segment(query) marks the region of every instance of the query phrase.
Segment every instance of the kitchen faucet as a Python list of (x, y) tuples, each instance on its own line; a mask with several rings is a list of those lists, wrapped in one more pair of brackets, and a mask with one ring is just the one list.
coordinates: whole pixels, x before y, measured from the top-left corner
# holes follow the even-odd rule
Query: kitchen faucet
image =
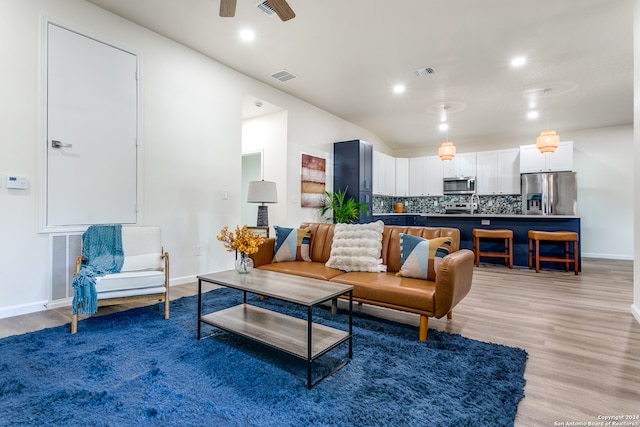
[[(474, 193), (475, 194), (471, 194), (470, 201), (470, 214), (474, 214), (476, 209), (479, 211), (479, 206), (480, 204), (478, 195)], [(475, 200), (475, 205), (474, 203)]]

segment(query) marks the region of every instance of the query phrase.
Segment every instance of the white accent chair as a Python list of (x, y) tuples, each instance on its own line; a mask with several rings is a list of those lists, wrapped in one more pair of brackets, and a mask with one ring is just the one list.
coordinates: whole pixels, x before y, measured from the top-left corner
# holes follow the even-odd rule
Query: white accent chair
[[(159, 227), (153, 226), (130, 226), (122, 225), (122, 244), (124, 256), (123, 265), (120, 272), (97, 277), (96, 286), (98, 307), (133, 302), (147, 301), (151, 300), (164, 301), (164, 318), (168, 320), (170, 312), (169, 281), (169, 252), (164, 252), (161, 241), (161, 231)], [(72, 314), (71, 334), (77, 333), (78, 314)], [(76, 259), (75, 276), (79, 271), (84, 257), (80, 256)]]

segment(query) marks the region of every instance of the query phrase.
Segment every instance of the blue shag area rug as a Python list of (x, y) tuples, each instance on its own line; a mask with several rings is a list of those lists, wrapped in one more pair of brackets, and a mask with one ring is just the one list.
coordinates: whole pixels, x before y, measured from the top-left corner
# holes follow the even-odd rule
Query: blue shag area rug
[[(0, 339), (0, 426), (146, 426), (447, 426), (512, 426), (525, 383), (523, 376), (527, 355), (524, 350), (470, 339), (430, 329), (427, 343), (417, 341), (417, 328), (354, 312), (353, 360), (309, 391), (306, 387), (306, 362), (243, 338), (203, 325), (203, 333), (212, 335), (197, 341), (197, 300), (195, 296), (171, 301), (171, 318), (165, 321), (161, 315), (162, 304), (81, 320), (77, 335), (70, 335), (68, 325)], [(203, 314), (241, 302), (242, 292), (226, 289), (217, 289), (203, 294)], [(313, 375), (321, 375), (347, 356), (347, 345), (343, 344), (319, 359)], [(328, 307), (314, 308), (314, 321), (345, 329), (348, 317), (344, 311), (332, 316)], [(269, 299), (262, 301), (250, 295), (250, 303), (302, 317), (307, 309)]]

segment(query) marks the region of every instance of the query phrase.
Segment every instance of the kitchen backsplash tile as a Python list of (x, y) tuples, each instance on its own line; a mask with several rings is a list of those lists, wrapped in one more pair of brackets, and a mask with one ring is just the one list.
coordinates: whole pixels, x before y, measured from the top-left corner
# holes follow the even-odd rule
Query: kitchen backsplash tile
[[(395, 213), (395, 202), (402, 202), (404, 205), (403, 213), (422, 213), (441, 214), (445, 213), (445, 203), (462, 203), (470, 201), (470, 196), (466, 195), (449, 195), (445, 196), (409, 197), (373, 196), (373, 214)], [(495, 196), (479, 196), (479, 212), (483, 214), (522, 214), (521, 195), (497, 195)]]

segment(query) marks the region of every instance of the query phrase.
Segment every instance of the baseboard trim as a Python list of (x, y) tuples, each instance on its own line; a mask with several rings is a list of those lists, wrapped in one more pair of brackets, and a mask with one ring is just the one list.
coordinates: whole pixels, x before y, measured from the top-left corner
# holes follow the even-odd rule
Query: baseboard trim
[(631, 307), (631, 312), (634, 317), (639, 324), (640, 322), (640, 306), (639, 306), (636, 304), (632, 304)]
[(15, 306), (0, 309), (0, 319), (1, 319), (27, 314), (33, 313), (41, 311), (47, 310), (47, 301), (39, 301), (33, 303)]
[(179, 278), (170, 279), (170, 286), (173, 286), (185, 284), (197, 282), (197, 277), (198, 276), (195, 275), (191, 276), (187, 276)]
[(52, 301), (46, 304), (46, 309), (54, 309), (67, 306), (70, 307), (72, 303), (73, 297)]
[(633, 261), (634, 259), (633, 255), (622, 255), (606, 254), (584, 253), (582, 255), (583, 258), (595, 258), (602, 259), (623, 260), (628, 260)]

